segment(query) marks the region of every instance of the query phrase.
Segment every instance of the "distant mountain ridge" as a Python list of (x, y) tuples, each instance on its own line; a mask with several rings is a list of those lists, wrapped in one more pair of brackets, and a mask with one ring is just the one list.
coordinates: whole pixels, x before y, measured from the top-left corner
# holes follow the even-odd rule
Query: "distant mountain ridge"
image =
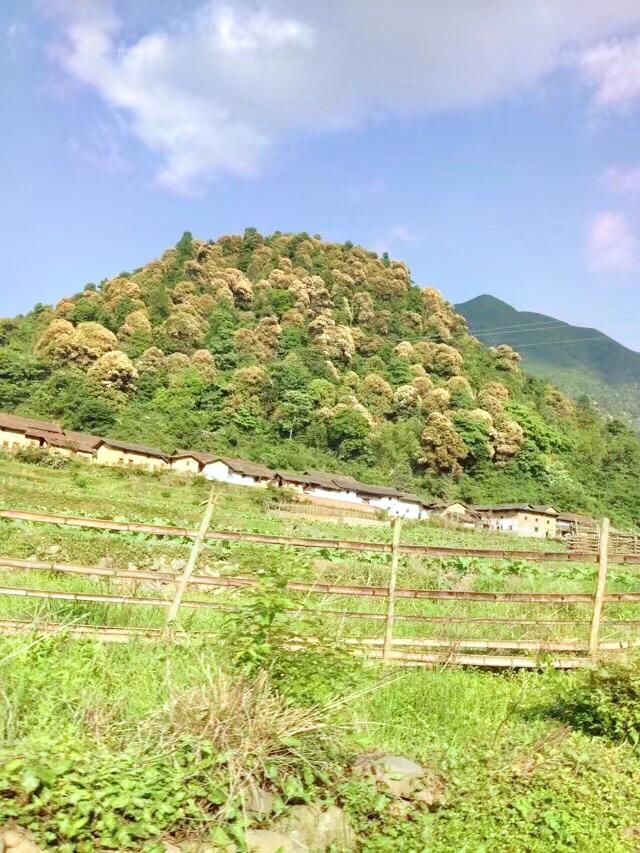
[(521, 353), (525, 369), (530, 373), (550, 379), (573, 396), (587, 394), (597, 401), (603, 409), (614, 415), (631, 419), (636, 427), (640, 429), (640, 354), (628, 348), (596, 329), (576, 326), (541, 313), (518, 310), (504, 301), (489, 295), (482, 295), (455, 305), (455, 309), (464, 316), (473, 335), (487, 345), (509, 344)]

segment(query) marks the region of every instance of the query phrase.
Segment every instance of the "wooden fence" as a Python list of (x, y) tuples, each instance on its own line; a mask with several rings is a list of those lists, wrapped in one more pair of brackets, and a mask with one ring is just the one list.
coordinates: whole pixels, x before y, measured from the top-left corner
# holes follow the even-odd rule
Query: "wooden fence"
[[(640, 556), (640, 535), (633, 533), (628, 533), (617, 531), (610, 531), (608, 549), (611, 560), (617, 555)], [(564, 541), (570, 549), (576, 551), (597, 553), (600, 545), (600, 534), (598, 529), (584, 530), (566, 537)]]
[[(608, 564), (640, 564), (640, 554), (609, 553), (608, 520), (602, 520), (598, 551), (546, 551), (461, 548), (401, 543), (402, 520), (395, 519), (391, 543), (348, 540), (305, 538), (209, 529), (213, 503), (210, 499), (199, 529), (57, 515), (7, 509), (0, 511), (0, 519), (190, 539), (194, 540), (184, 573), (112, 568), (0, 557), (1, 570), (34, 571), (135, 581), (144, 587), (151, 583), (175, 589), (171, 596), (148, 596), (66, 592), (27, 587), (0, 586), (0, 596), (18, 598), (167, 608), (166, 629), (155, 629), (73, 624), (64, 629), (72, 636), (93, 636), (109, 642), (124, 642), (134, 637), (158, 640), (169, 635), (177, 640), (208, 634), (182, 631), (173, 627), (179, 610), (215, 610), (227, 612), (239, 609), (235, 604), (184, 597), (188, 589), (244, 589), (257, 585), (252, 577), (213, 577), (195, 573), (201, 549), (207, 540), (388, 554), (390, 558), (389, 584), (383, 586), (291, 581), (288, 590), (314, 595), (382, 599), (387, 603), (385, 613), (319, 608), (312, 612), (345, 620), (370, 620), (384, 623), (383, 637), (347, 638), (343, 641), (355, 654), (407, 666), (431, 666), (443, 663), (505, 668), (536, 668), (544, 655), (546, 664), (562, 669), (583, 666), (600, 657), (640, 645), (640, 641), (601, 640), (602, 625), (637, 628), (640, 620), (603, 619), (606, 604), (640, 604), (640, 592), (607, 592)], [(397, 585), (399, 557), (408, 555), (427, 557), (458, 556), (515, 560), (554, 564), (577, 562), (598, 565), (597, 583), (593, 592), (539, 592), (483, 591), (403, 587)], [(585, 606), (585, 618), (511, 618), (398, 613), (396, 603), (408, 599), (419, 600)], [(447, 625), (528, 626), (536, 627), (569, 626), (588, 631), (589, 641), (530, 639), (399, 637), (395, 630), (396, 623), (411, 622)], [(0, 633), (15, 633), (28, 628), (54, 632), (62, 629), (59, 623), (0, 620)], [(300, 647), (313, 643), (312, 637), (295, 640)]]

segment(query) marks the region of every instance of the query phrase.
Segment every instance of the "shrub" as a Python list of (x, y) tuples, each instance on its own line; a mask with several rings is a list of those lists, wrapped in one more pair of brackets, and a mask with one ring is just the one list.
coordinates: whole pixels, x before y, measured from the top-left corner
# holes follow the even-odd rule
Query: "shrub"
[(61, 469), (69, 467), (72, 461), (69, 458), (58, 453), (51, 452), (45, 448), (35, 447), (25, 447), (20, 449), (16, 452), (15, 456), (19, 461), (48, 468)]
[(568, 686), (560, 703), (551, 710), (554, 715), (591, 735), (604, 736), (616, 740), (628, 740), (635, 744), (640, 740), (640, 655), (636, 654), (625, 660), (612, 662), (584, 673)]
[(258, 587), (246, 595), (244, 606), (227, 617), (222, 635), (224, 646), (223, 650), (234, 667), (250, 677), (267, 670), (275, 687), (293, 703), (301, 705), (314, 705), (327, 701), (355, 684), (361, 671), (361, 664), (332, 638), (328, 637), (319, 620), (302, 605), (291, 598), (287, 592), (288, 571), (275, 567), (268, 571), (258, 570)]

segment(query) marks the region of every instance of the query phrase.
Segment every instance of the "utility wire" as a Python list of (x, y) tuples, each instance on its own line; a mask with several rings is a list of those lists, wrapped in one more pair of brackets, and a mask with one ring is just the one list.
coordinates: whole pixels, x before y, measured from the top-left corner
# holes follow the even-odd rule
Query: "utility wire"
[(469, 330), (474, 333), (478, 333), (498, 331), (513, 329), (527, 328), (535, 326), (536, 327), (555, 325), (570, 325), (558, 320), (550, 320), (548, 321), (538, 321), (534, 323), (516, 324), (498, 327), (490, 327), (475, 329), (469, 326)]
[[(528, 344), (515, 344), (516, 349), (554, 345), (560, 345), (592, 341), (597, 341), (601, 343), (609, 343), (618, 344), (613, 339), (601, 336), (595, 336), (576, 339), (571, 339), (550, 341)], [(617, 344), (621, 346), (625, 345)]]
[(475, 330), (469, 329), (470, 333), (476, 336), (491, 336), (504, 334), (507, 335), (533, 333), (551, 331), (561, 328), (571, 328), (567, 324), (561, 323), (545, 326), (536, 326), (528, 328), (514, 327), (510, 329), (490, 330), (477, 331)]

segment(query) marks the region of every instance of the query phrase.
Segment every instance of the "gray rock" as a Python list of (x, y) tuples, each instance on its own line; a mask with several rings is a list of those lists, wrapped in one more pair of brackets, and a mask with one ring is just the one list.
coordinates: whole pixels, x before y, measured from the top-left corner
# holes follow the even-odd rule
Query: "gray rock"
[(299, 844), (280, 832), (269, 830), (247, 830), (245, 837), (248, 853), (309, 853), (308, 847)]
[(258, 817), (266, 817), (272, 814), (275, 802), (275, 796), (267, 790), (261, 788), (251, 787), (247, 793), (245, 800), (245, 807), (247, 812)]
[(408, 777), (419, 778), (425, 774), (425, 769), (419, 764), (411, 760), (404, 757), (393, 755), (382, 755), (371, 760), (370, 766), (382, 768), (387, 773), (395, 776), (398, 778), (404, 778)]
[(429, 807), (435, 807), (444, 803), (444, 782), (438, 775), (427, 771), (423, 766), (409, 759), (399, 756), (388, 754), (363, 756), (356, 762), (355, 767), (362, 772), (369, 773), (395, 797), (419, 802)]
[(355, 849), (356, 845), (355, 835), (344, 812), (338, 806), (332, 806), (324, 810), (312, 805), (299, 805), (291, 807), (277, 822), (278, 829), (311, 853), (323, 853), (333, 846), (341, 851)]

